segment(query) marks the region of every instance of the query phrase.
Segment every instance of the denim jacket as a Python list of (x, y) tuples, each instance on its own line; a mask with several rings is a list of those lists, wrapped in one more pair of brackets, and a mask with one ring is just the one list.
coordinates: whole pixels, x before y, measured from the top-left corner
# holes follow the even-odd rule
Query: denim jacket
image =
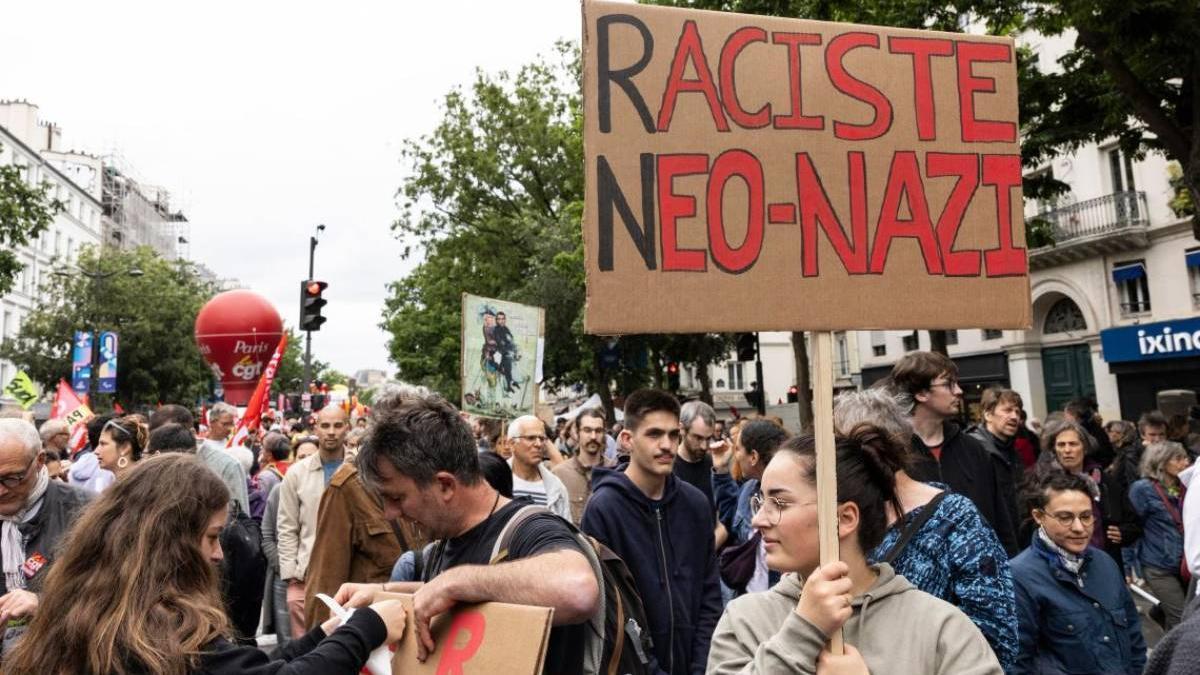
[[(1143, 535), (1138, 544), (1139, 557), (1143, 565), (1178, 574), (1183, 553), (1183, 536), (1152, 483), (1149, 479), (1140, 479), (1130, 486), (1129, 499), (1143, 526)], [(1176, 509), (1180, 508), (1179, 500), (1168, 495), (1167, 498)]]
[(1057, 555), (1035, 533), (1031, 546), (1010, 562), (1016, 591), (1019, 642), (1020, 648), (1014, 673), (1059, 673), (1132, 674), (1141, 673), (1146, 660), (1146, 648), (1137, 612), (1121, 571), (1110, 557), (1098, 549), (1088, 547), (1078, 580), (1060, 565)]

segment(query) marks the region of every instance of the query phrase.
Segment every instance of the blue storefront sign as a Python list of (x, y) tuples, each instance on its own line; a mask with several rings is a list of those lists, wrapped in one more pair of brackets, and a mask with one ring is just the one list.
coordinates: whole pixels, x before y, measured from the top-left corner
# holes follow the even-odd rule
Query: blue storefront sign
[(1109, 363), (1161, 360), (1200, 356), (1200, 317), (1107, 329), (1100, 332), (1104, 359)]
[(89, 331), (77, 331), (74, 336), (72, 355), (72, 388), (79, 393), (87, 393), (90, 388), (92, 373), (93, 343), (93, 333)]

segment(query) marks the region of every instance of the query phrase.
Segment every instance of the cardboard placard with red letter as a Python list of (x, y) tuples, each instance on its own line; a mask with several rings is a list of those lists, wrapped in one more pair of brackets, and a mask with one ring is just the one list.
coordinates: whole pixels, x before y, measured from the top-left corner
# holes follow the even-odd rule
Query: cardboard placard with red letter
[(1028, 328), (1032, 319), (1024, 231), (1014, 42), (1008, 38), (809, 21), (586, 0), (584, 4), (585, 232), (588, 332), (602, 334), (762, 330)]
[(437, 647), (424, 663), (418, 661), (417, 637), (412, 612), (412, 595), (381, 593), (375, 599), (393, 598), (401, 600), (405, 605), (408, 615), (404, 636), (398, 644), (392, 662), (393, 673), (408, 675), (491, 675), (495, 673), (518, 675), (541, 675), (551, 628), (553, 609), (493, 602), (458, 607), (452, 612), (435, 618), (430, 627)]

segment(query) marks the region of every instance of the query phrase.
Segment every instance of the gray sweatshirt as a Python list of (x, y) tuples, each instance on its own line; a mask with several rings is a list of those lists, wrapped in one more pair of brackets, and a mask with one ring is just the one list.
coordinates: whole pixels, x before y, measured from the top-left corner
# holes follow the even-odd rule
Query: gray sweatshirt
[[(853, 614), (843, 627), (845, 641), (858, 649), (872, 674), (969, 675), (1004, 675), (1000, 665), (979, 629), (959, 609), (914, 587), (887, 564), (875, 565), (880, 577), (868, 591), (852, 600)], [(818, 657), (828, 639), (821, 631), (795, 612), (802, 586), (797, 574), (787, 574), (769, 591), (744, 595), (730, 602), (718, 624), (712, 640), (706, 673), (754, 675), (815, 674)]]

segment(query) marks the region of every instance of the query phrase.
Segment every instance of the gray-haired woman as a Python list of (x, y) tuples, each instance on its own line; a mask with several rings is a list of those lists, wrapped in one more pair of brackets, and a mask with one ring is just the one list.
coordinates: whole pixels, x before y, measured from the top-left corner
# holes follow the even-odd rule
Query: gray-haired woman
[(1187, 582), (1183, 575), (1183, 526), (1181, 510), (1185, 490), (1177, 475), (1191, 463), (1182, 445), (1167, 440), (1148, 444), (1143, 454), (1141, 465), (1142, 479), (1134, 482), (1130, 489), (1129, 498), (1141, 521), (1144, 532), (1137, 548), (1147, 585), (1158, 599), (1166, 617), (1164, 629), (1169, 630), (1179, 623), (1184, 604)]

